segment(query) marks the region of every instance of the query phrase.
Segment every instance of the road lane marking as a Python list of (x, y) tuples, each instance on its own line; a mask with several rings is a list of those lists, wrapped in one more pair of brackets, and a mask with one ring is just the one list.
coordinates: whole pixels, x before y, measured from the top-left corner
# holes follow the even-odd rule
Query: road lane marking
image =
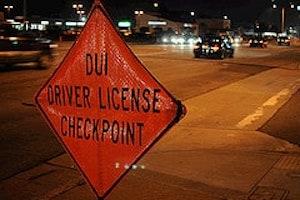
[(274, 96), (273, 96), (263, 103), (263, 105), (257, 108), (254, 113), (251, 114), (246, 117), (239, 122), (236, 126), (237, 128), (242, 129), (252, 124), (261, 118), (264, 114), (267, 108), (277, 105), (280, 101), (281, 99), (285, 98), (285, 100), (283, 103), (287, 102), (293, 94), (297, 91), (299, 87), (299, 83), (300, 79), (299, 79), (293, 84), (291, 84), (291, 87), (283, 89)]

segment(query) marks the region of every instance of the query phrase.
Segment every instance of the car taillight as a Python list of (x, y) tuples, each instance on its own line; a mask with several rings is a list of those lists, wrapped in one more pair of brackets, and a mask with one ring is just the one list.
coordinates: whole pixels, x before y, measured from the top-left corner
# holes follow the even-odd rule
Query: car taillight
[(214, 45), (214, 46), (210, 48), (214, 51), (217, 51), (221, 48), (217, 45)]

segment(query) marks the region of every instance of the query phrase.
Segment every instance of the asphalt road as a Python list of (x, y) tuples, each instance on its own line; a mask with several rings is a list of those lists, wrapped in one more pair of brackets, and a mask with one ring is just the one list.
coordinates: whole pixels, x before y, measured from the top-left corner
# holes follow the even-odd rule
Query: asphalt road
[[(223, 60), (199, 59), (193, 59), (191, 46), (174, 46), (152, 45), (145, 46), (135, 45), (131, 45), (132, 49), (147, 67), (167, 89), (179, 99), (186, 101), (195, 97), (208, 93), (217, 89), (244, 79), (275, 68), (281, 68), (291, 70), (295, 70), (299, 69), (300, 58), (299, 54), (300, 50), (298, 47), (281, 47), (271, 46), (266, 49), (252, 49), (245, 47), (241, 47), (237, 48), (235, 58)], [(36, 70), (34, 65), (30, 65), (14, 67), (9, 69), (0, 67), (0, 161), (0, 181), (27, 169), (31, 168), (64, 152), (44, 120), (39, 113), (33, 103), (33, 96), (58, 65), (71, 45), (71, 42), (59, 43), (59, 47), (56, 51), (56, 59), (48, 70)], [(287, 140), (299, 144), (299, 120), (297, 120), (296, 115), (299, 111), (299, 95), (297, 94), (291, 100), (268, 124), (264, 131), (273, 135)], [(295, 112), (293, 119), (285, 118), (293, 112)], [(286, 126), (273, 128), (279, 122)], [(281, 129), (285, 130), (284, 134), (290, 136), (282, 137)]]
[(266, 123), (263, 127), (259, 129), (261, 131), (271, 135), (275, 137), (277, 137), (295, 144), (300, 145), (300, 104), (299, 106), (300, 98), (300, 91), (297, 91), (293, 97)]

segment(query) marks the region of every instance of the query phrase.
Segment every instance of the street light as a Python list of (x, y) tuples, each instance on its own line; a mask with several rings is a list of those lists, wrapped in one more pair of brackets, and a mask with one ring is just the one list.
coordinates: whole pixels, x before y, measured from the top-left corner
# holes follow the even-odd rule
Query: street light
[(83, 4), (73, 4), (72, 7), (77, 10), (81, 10), (79, 9), (83, 8)]
[(141, 16), (145, 13), (144, 12), (143, 10), (135, 10), (134, 13), (136, 15), (135, 19), (136, 23), (136, 28), (137, 30), (140, 29), (141, 19), (140, 20)]
[(73, 3), (72, 8), (75, 9), (77, 15), (78, 14), (79, 15), (79, 19), (82, 20), (82, 15), (86, 12), (80, 9), (84, 8), (83, 7), (83, 4), (74, 4)]
[(153, 5), (156, 9), (159, 5), (156, 1)]
[(13, 6), (11, 5), (5, 5), (4, 8), (8, 11), (6, 12), (10, 12), (11, 9), (13, 9)]
[(224, 20), (228, 20), (228, 16), (226, 15), (224, 15), (223, 18)]
[(144, 13), (145, 12), (141, 10), (139, 11), (137, 10), (133, 12), (135, 13), (133, 14), (138, 15), (143, 15)]
[(193, 11), (191, 11), (190, 14), (191, 16), (195, 16), (195, 12)]
[[(293, 2), (283, 1), (279, 1), (278, 3), (281, 8), (281, 32), (283, 33), (285, 30), (285, 17), (286, 7), (291, 7), (289, 8), (293, 9), (295, 8), (295, 4)], [(278, 7), (276, 3), (275, 5), (275, 0), (271, 0), (273, 4), (273, 8), (276, 9)], [(297, 8), (298, 10), (298, 5)]]
[(81, 10), (78, 10), (76, 13), (80, 15), (81, 15), (85, 14), (85, 11)]
[(290, 6), (293, 10), (295, 7), (296, 6), (292, 3), (291, 2)]
[(80, 20), (82, 20), (82, 15), (86, 14), (85, 13), (85, 11), (81, 10), (77, 10), (76, 12), (79, 16)]
[(11, 11), (14, 7), (11, 5), (5, 5), (4, 8), (5, 9), (7, 10), (7, 17), (10, 17), (10, 13)]

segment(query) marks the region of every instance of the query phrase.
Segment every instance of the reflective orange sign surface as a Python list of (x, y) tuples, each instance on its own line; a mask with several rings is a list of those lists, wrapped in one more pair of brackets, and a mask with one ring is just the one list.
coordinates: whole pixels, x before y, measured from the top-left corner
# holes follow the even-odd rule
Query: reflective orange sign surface
[(79, 168), (99, 198), (105, 196), (127, 171), (130, 166), (136, 162), (165, 131), (173, 125), (181, 114), (181, 104), (172, 97), (152, 76), (130, 50), (120, 37), (101, 6), (95, 6), (81, 34), (61, 64), (48, 81), (37, 94), (36, 101), (40, 109), (61, 142), (77, 164)]

